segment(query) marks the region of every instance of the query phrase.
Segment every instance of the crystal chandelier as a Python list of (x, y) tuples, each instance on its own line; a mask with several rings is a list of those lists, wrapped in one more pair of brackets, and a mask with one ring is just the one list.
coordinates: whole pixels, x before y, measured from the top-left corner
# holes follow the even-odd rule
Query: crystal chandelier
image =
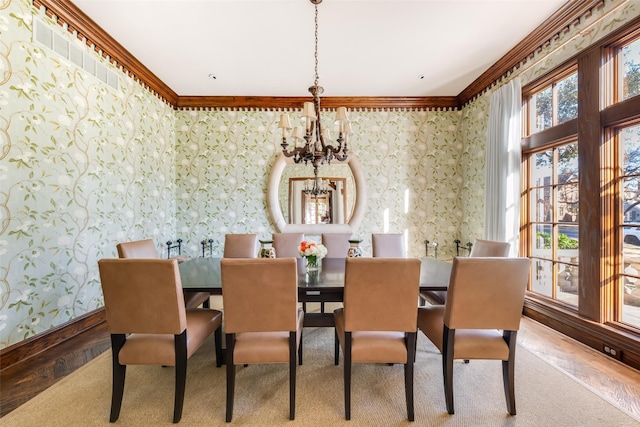
[[(288, 114), (281, 114), (278, 128), (282, 128), (282, 147), (285, 157), (293, 157), (294, 163), (311, 163), (314, 168), (315, 179), (314, 188), (318, 188), (318, 167), (325, 162), (329, 164), (334, 158), (341, 162), (348, 158), (348, 136), (352, 133), (346, 107), (337, 107), (335, 123), (338, 127), (339, 135), (334, 146), (329, 144), (330, 140), (329, 129), (323, 131), (320, 116), (320, 96), (324, 90), (319, 84), (318, 63), (318, 6), (323, 0), (309, 0), (315, 7), (315, 75), (314, 84), (308, 89), (313, 97), (312, 102), (305, 102), (303, 108), (303, 117), (305, 118), (306, 130), (303, 137), (303, 131), (301, 127), (295, 127), (292, 132), (293, 148), (289, 151), (286, 133), (288, 129), (292, 129)], [(304, 140), (299, 147), (297, 143)]]

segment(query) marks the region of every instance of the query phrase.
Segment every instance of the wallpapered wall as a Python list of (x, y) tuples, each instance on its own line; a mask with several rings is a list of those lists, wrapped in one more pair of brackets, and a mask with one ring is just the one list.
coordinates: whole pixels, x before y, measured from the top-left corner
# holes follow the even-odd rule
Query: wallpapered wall
[[(102, 306), (103, 302), (96, 261), (100, 258), (116, 256), (115, 243), (123, 240), (150, 237), (160, 241), (175, 234), (175, 115), (172, 109), (131, 79), (120, 74), (120, 89), (116, 91), (32, 40), (32, 11), (29, 1), (12, 1), (0, 11), (0, 106), (1, 151), (0, 158), (0, 213), (2, 224), (0, 231), (0, 349)], [(68, 37), (56, 24), (56, 30)], [(83, 48), (81, 41), (73, 41)]]
[[(183, 254), (193, 257), (201, 253), (199, 243), (205, 237), (214, 239), (214, 253), (221, 253), (224, 233), (253, 232), (267, 238), (274, 228), (267, 214), (265, 194), (269, 170), (279, 151), (279, 134), (276, 127), (277, 111), (176, 111), (96, 54), (95, 58), (118, 74), (119, 90), (113, 89), (32, 40), (33, 13), (49, 21), (41, 12), (32, 8), (30, 0), (5, 0), (0, 9), (0, 348), (4, 348), (102, 306), (97, 259), (116, 256), (116, 242), (152, 237), (163, 252), (165, 241), (181, 237), (185, 242)], [(389, 210), (389, 232), (409, 230), (409, 256), (424, 255), (423, 239), (440, 242), (440, 256), (452, 256), (454, 238), (470, 241), (482, 235), (483, 222), (484, 142), (489, 98), (485, 93), (460, 111), (350, 111), (355, 132), (351, 144), (363, 167), (367, 184), (367, 208), (359, 232), (366, 253), (370, 253), (370, 233), (382, 231), (384, 210)], [(624, 2), (633, 6), (611, 13), (608, 22), (574, 42), (567, 34), (557, 40), (570, 46), (526, 72), (531, 80), (540, 69), (551, 68), (565, 56), (580, 49), (599, 36), (638, 13), (638, 1), (611, 1), (594, 16), (603, 15)], [(54, 23), (52, 29), (86, 52), (91, 49)], [(405, 195), (408, 194), (408, 209), (405, 213)], [(544, 56), (558, 47), (550, 46)]]
[[(460, 112), (385, 112), (350, 112), (354, 133), (351, 146), (363, 166), (367, 189), (367, 208), (357, 236), (363, 239), (363, 249), (370, 254), (370, 233), (383, 231), (383, 219), (386, 211), (389, 218), (389, 232), (409, 231), (409, 255), (424, 256), (424, 239), (442, 242), (441, 253), (452, 255), (452, 243), (458, 236), (459, 220), (462, 216), (459, 197), (462, 143), (457, 142)], [(225, 233), (256, 232), (260, 238), (269, 238), (274, 229), (267, 212), (265, 194), (269, 171), (280, 151), (280, 134), (277, 128), (278, 111), (183, 111), (177, 113), (177, 162), (178, 235), (188, 242), (188, 255), (197, 255), (202, 238), (214, 239), (214, 253), (221, 255)], [(408, 197), (408, 209), (405, 213), (405, 197)], [(474, 179), (478, 184), (484, 180)]]

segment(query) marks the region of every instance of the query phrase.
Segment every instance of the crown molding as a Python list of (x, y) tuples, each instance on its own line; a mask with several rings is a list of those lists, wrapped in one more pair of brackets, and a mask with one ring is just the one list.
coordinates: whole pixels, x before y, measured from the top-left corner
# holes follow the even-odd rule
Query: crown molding
[(521, 64), (532, 58), (536, 53), (556, 39), (562, 34), (570, 30), (572, 26), (578, 24), (583, 16), (589, 16), (593, 10), (604, 6), (604, 0), (570, 0), (546, 20), (524, 39), (489, 68), (457, 96), (458, 102), (461, 107), (482, 93), (494, 83), (507, 75)]
[[(450, 97), (322, 97), (322, 109), (333, 109), (342, 106), (352, 109), (458, 109), (459, 107), (456, 97)], [(241, 96), (237, 97), (227, 96), (214, 96), (210, 97), (202, 96), (179, 96), (176, 108), (182, 109), (195, 108), (245, 108), (268, 109), (300, 109), (304, 102), (309, 101), (309, 97), (255, 97)]]
[[(229, 97), (205, 96), (179, 96), (98, 25), (68, 0), (32, 0), (35, 7), (39, 8), (44, 7), (46, 14), (57, 19), (58, 25), (67, 25), (67, 29), (113, 63), (120, 67), (142, 85), (176, 108), (262, 108), (267, 109), (298, 108), (309, 98), (295, 97), (262, 97), (240, 96)], [(604, 7), (604, 0), (570, 0), (459, 94), (451, 97), (332, 97), (322, 98), (323, 108), (334, 108), (340, 105), (350, 108), (379, 109), (397, 108), (402, 109), (458, 109), (479, 95), (497, 81), (534, 55), (538, 51), (579, 22), (582, 16), (588, 16), (594, 8)]]
[(73, 34), (77, 34), (78, 39), (82, 40), (102, 56), (117, 66), (122, 68), (124, 72), (129, 74), (139, 83), (173, 106), (177, 104), (178, 95), (172, 90), (128, 51), (70, 1), (66, 0), (33, 0), (34, 7), (39, 8), (44, 7), (46, 15), (56, 19), (60, 26), (67, 25), (67, 30)]

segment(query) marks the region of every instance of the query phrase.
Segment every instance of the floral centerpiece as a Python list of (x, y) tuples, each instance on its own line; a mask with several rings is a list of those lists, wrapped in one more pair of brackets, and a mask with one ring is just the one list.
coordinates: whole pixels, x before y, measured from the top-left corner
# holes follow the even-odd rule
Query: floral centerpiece
[(327, 253), (326, 247), (313, 241), (305, 241), (307, 240), (301, 242), (298, 251), (301, 256), (305, 258), (306, 262), (306, 267), (307, 271), (317, 271), (319, 267), (319, 260), (325, 257)]

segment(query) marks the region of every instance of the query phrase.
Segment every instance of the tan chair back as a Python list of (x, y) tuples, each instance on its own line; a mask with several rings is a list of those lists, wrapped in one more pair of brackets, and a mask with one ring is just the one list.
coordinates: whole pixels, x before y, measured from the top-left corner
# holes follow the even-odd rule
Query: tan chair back
[(293, 257), (295, 258), (300, 257), (298, 250), (301, 242), (305, 240), (305, 236), (304, 233), (273, 233), (272, 236), (273, 243), (272, 245), (276, 252), (276, 257), (281, 258)]
[(155, 259), (159, 258), (155, 244), (151, 238), (143, 240), (120, 243), (116, 246), (119, 258), (140, 258)]
[(224, 308), (224, 329), (227, 334), (247, 332), (292, 331), (297, 331), (298, 307), (298, 282), (296, 262), (293, 258), (258, 259), (240, 259), (222, 258), (221, 263), (222, 292)]
[(472, 248), (469, 255), (471, 257), (508, 257), (510, 249), (510, 243), (506, 242), (476, 239)]
[(186, 329), (186, 321), (184, 301), (177, 260), (173, 259), (101, 259), (98, 263), (104, 299), (107, 324), (109, 333), (114, 334), (146, 333), (153, 334), (180, 334)]
[(345, 331), (394, 331), (415, 332), (417, 328), (417, 304), (419, 292), (420, 272), (420, 263), (419, 259), (347, 258), (345, 269), (344, 305)]
[(326, 257), (331, 258), (347, 258), (348, 252), (350, 246), (349, 239), (353, 236), (349, 233), (328, 233), (326, 234), (322, 234), (322, 243), (327, 249), (327, 253)]
[(258, 250), (258, 239), (257, 234), (226, 234), (225, 239), (223, 255), (224, 258), (257, 258)]
[(453, 261), (452, 269), (444, 311), (444, 324), (451, 329), (494, 329), (518, 331), (523, 307), (525, 291), (529, 280), (531, 260), (527, 258), (518, 258), (456, 257)]
[(402, 258), (406, 257), (404, 239), (404, 235), (399, 233), (395, 234), (396, 233), (377, 234), (373, 233), (372, 236), (372, 257), (395, 258)]

